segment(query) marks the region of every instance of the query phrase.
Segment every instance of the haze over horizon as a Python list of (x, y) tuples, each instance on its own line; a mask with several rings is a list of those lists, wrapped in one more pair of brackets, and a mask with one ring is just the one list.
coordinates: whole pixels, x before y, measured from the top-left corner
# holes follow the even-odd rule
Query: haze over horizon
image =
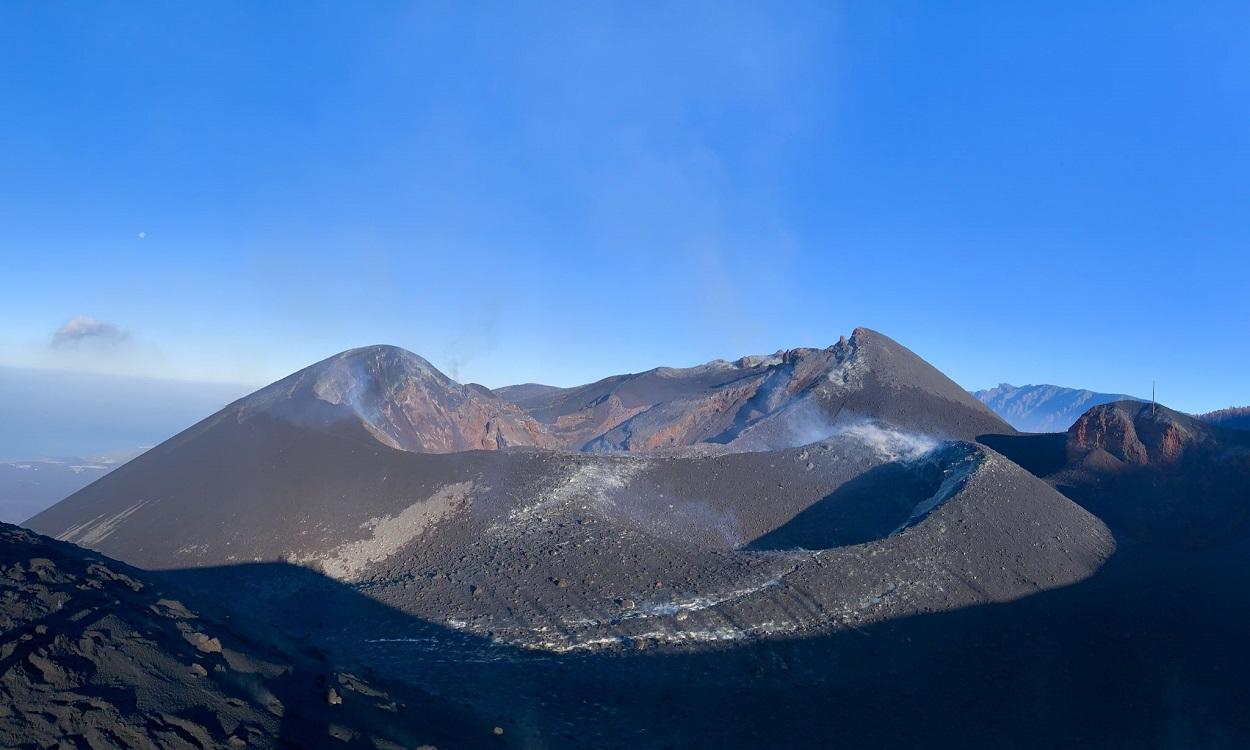
[(1250, 322), (1246, 138), (1250, 52), (1242, 42), (1250, 9), (1241, 5), (942, 8), (907, 5), (670, 6), (640, 19), (613, 5), (565, 5), (523, 15), (519, 9), (306, 5), (300, 13), (246, 4), (61, 6), (14, 2), (0, 7), (0, 91), (7, 109), (0, 123), (0, 213), (7, 231), (0, 255), (0, 365), (260, 386), (344, 349), (381, 342), (415, 351), (460, 382), (574, 385), (613, 374), (832, 343), (862, 325), (893, 337), (969, 389), (1036, 382), (1147, 396), (1153, 379), (1165, 404), (1194, 413), (1247, 402)]

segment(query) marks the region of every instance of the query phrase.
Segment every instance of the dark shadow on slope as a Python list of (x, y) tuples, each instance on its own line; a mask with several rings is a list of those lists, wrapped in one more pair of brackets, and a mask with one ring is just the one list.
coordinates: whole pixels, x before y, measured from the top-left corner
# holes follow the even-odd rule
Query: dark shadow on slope
[[(1244, 592), (1223, 590), (1248, 571), (1244, 552), (1235, 560), (1219, 555), (1202, 560), (1146, 559), (1130, 553), (1089, 582), (1014, 602), (889, 622), (831, 636), (686, 656), (639, 656), (598, 662), (612, 673), (611, 685), (599, 688), (600, 700), (637, 700), (634, 710), (662, 734), (680, 727), (670, 746), (914, 747), (1240, 747), (1250, 740), (1250, 721), (1242, 708), (1249, 692), (1241, 676), (1250, 665), (1240, 634), (1250, 612)], [(592, 689), (593, 667), (573, 671), (569, 691)], [(1231, 563), (1228, 578), (1209, 575)]]
[[(296, 641), (262, 625), (240, 604), (243, 598), (198, 596), (159, 577), (78, 547), (0, 524), (0, 742), (4, 747), (235, 747), (239, 742), (251, 747), (313, 748), (331, 746), (352, 748), (501, 746), (488, 724), (467, 707), (442, 700), (402, 682), (369, 676), (307, 641)], [(292, 580), (290, 565), (256, 566), (249, 578)], [(337, 598), (367, 606), (368, 599), (353, 593)]]
[(1034, 475), (1041, 477), (1049, 476), (1064, 467), (1067, 461), (1066, 447), (1067, 433), (1006, 434), (985, 434), (977, 436), (977, 441), (1003, 455)]
[(183, 588), (223, 603), (235, 602), (234, 615), (250, 625), (280, 626), (286, 634), (303, 639), (339, 641), (341, 636), (349, 640), (356, 637), (357, 626), (368, 625), (368, 638), (382, 642), (394, 638), (437, 638), (450, 648), (473, 649), (484, 645), (480, 639), (443, 626), (422, 621), (368, 596), (364, 590), (345, 584), (306, 567), (280, 562), (270, 562), (159, 571), (155, 574)]
[(1118, 537), (1144, 544), (1159, 544), (1183, 549), (1200, 548), (1247, 538), (1250, 527), (1250, 442), (1221, 431), (1219, 441), (1190, 446), (1175, 463), (1138, 465), (1121, 461), (1100, 450), (1084, 457), (1069, 455), (1066, 433), (1015, 435), (981, 435), (977, 440), (1054, 485), (1060, 492), (1107, 523)]
[[(290, 747), (303, 748), (331, 745), (330, 737), (339, 737), (332, 746), (373, 747), (362, 734), (349, 737), (341, 728), (358, 728), (371, 722), (381, 736), (406, 736), (412, 741), (439, 747), (514, 747), (514, 738), (494, 735), (496, 723), (465, 703), (439, 699), (420, 687), (423, 681), (383, 676), (370, 660), (358, 658), (361, 646), (401, 638), (428, 642), (455, 654), (481, 653), (488, 643), (404, 614), (345, 585), (309, 569), (277, 562), (153, 572), (155, 576), (229, 610), (232, 623), (249, 633), (267, 633), (266, 642), (290, 655), (296, 653), (324, 664), (324, 673), (314, 680), (304, 679), (274, 693), (289, 709), (282, 722), (279, 739)], [(376, 716), (352, 716), (342, 709), (344, 703), (332, 709), (326, 704), (327, 689), (334, 688), (343, 695), (352, 689), (331, 681), (330, 674), (357, 674), (368, 683), (355, 687), (383, 704), (391, 703), (393, 720)], [(413, 736), (413, 725), (426, 730), (426, 735)]]
[(694, 651), (641, 645), (578, 656), (526, 652), (404, 615), (351, 588), (293, 566), (273, 564), (177, 571), (163, 574), (185, 586), (228, 599), (248, 617), (271, 622), (323, 648), (335, 659), (354, 660), (380, 673), (472, 705), (488, 722), (505, 728), (504, 741), (535, 747), (708, 748), (741, 747), (1243, 747), (1250, 743), (1250, 718), (1243, 709), (1250, 697), (1250, 652), (1243, 647), (1245, 623), (1250, 622), (1250, 551), (1238, 544), (1186, 551), (1127, 543), (1098, 574), (1085, 582), (1010, 602), (895, 620), (812, 638), (764, 641)]
[(875, 467), (838, 487), (834, 492), (814, 503), (781, 526), (751, 541), (745, 548), (749, 550), (825, 549), (862, 543), (886, 537), (905, 523), (917, 505), (937, 492), (944, 475), (936, 462), (909, 463), (896, 461)]
[(1221, 545), (1243, 543), (1250, 534), (1250, 456), (1236, 461), (1205, 460), (1193, 455), (1178, 466), (1165, 471), (1155, 467), (1123, 466), (1111, 471), (1099, 471), (1077, 466), (1054, 475), (1058, 490), (1102, 519), (1121, 536), (1143, 544), (1175, 548), (1178, 552)]

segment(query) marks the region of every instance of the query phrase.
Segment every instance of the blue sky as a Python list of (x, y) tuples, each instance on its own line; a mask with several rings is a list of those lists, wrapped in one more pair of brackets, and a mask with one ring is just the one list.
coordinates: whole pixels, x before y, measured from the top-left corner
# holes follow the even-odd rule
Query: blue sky
[[(261, 384), (344, 348), (381, 341), (406, 346), (464, 381), (579, 383), (609, 374), (833, 341), (859, 324), (887, 332), (972, 389), (1000, 382), (1050, 382), (1141, 394), (1158, 378), (1162, 401), (1189, 411), (1250, 402), (1250, 136), (1250, 5), (1243, 3), (814, 3), (702, 4), (138, 3), (4, 2), (0, 11), (0, 364)], [(53, 339), (74, 318), (102, 326), (103, 335)]]

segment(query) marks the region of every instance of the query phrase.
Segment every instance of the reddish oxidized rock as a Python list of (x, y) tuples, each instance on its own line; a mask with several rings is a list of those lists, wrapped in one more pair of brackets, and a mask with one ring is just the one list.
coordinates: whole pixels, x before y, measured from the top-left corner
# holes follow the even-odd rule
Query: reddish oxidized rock
[(1068, 431), (1068, 450), (1071, 457), (1080, 459), (1100, 449), (1125, 463), (1136, 465), (1170, 465), (1181, 461), (1192, 446), (1205, 440), (1203, 428), (1191, 418), (1160, 406), (1139, 402), (1116, 402), (1095, 407), (1086, 412)]

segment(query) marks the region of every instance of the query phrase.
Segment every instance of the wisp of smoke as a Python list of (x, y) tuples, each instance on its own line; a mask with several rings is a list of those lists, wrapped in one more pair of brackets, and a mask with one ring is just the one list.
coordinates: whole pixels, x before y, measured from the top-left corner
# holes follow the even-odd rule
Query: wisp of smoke
[(939, 441), (929, 436), (920, 434), (903, 432), (888, 425), (868, 420), (839, 426), (830, 436), (844, 436), (857, 440), (873, 450), (876, 455), (886, 461), (905, 460), (913, 460), (927, 454), (939, 446)]
[(462, 382), (465, 367), (479, 354), (494, 348), (496, 343), (496, 330), (498, 326), (499, 309), (497, 304), (488, 302), (476, 312), (476, 316), (466, 320), (460, 332), (445, 345), (442, 362), (448, 376), (456, 382)]
[(940, 441), (933, 437), (917, 433), (906, 432), (886, 423), (864, 418), (848, 418), (845, 414), (837, 422), (826, 414), (820, 406), (810, 401), (804, 401), (789, 410), (786, 421), (789, 445), (795, 447), (835, 437), (844, 437), (852, 439), (870, 449), (876, 456), (885, 461), (910, 460), (921, 457), (938, 447)]

